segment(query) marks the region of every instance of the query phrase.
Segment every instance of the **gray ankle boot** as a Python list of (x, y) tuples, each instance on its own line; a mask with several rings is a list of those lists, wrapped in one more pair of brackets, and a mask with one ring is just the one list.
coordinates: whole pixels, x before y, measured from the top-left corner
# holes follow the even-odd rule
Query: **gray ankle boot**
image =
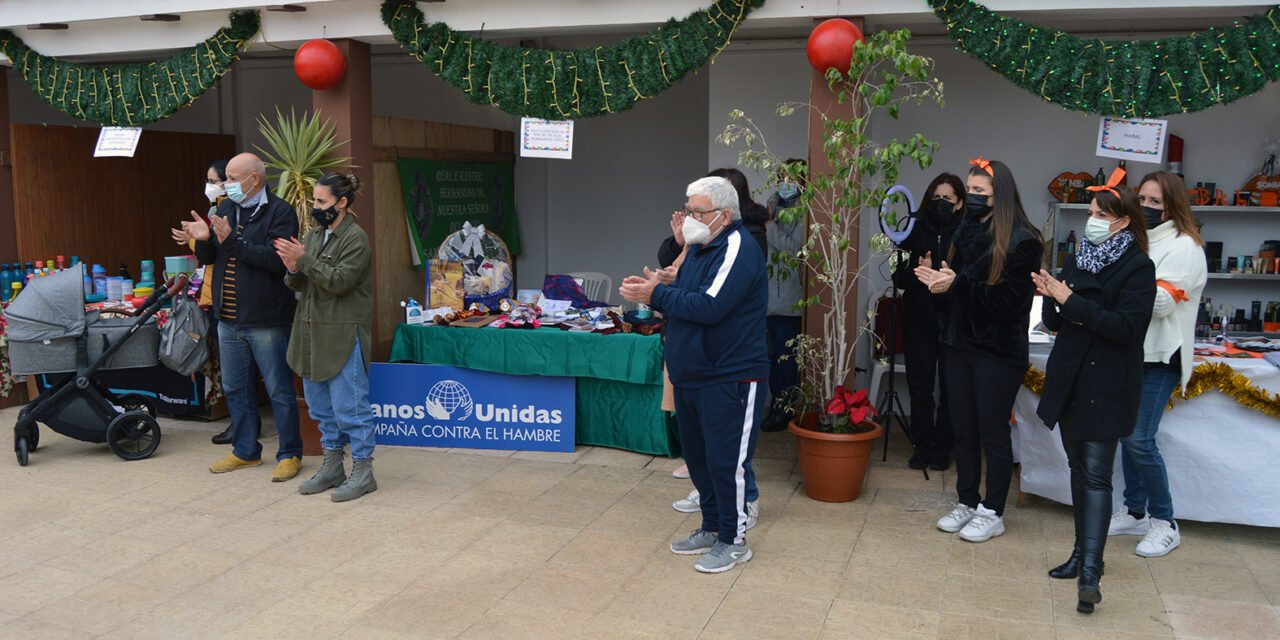
[(324, 450), (322, 466), (311, 479), (299, 485), (299, 492), (304, 495), (316, 494), (341, 485), (346, 481), (347, 477), (345, 473), (343, 462), (344, 452), (340, 450)]
[(343, 502), (356, 499), (366, 494), (377, 490), (377, 483), (373, 475), (372, 458), (364, 460), (353, 460), (353, 469), (351, 474), (341, 486), (331, 496), (332, 502)]

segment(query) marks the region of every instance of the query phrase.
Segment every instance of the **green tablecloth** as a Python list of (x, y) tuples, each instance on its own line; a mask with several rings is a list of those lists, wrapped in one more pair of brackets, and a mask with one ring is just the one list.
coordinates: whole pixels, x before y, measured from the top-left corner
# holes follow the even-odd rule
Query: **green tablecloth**
[(446, 365), (513, 375), (539, 375), (577, 378), (576, 403), (576, 443), (610, 447), (648, 454), (674, 456), (679, 452), (674, 421), (661, 409), (662, 385), (662, 345), (659, 337), (630, 334), (606, 335), (569, 332), (551, 328), (533, 330), (399, 325), (390, 354), (390, 361)]

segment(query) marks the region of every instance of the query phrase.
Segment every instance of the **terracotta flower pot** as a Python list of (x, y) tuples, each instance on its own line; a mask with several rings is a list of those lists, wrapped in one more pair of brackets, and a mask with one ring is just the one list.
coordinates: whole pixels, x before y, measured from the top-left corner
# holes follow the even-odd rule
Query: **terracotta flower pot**
[(826, 433), (816, 430), (816, 416), (807, 416), (801, 421), (807, 426), (802, 426), (794, 421), (789, 422), (788, 430), (796, 436), (799, 463), (806, 493), (811, 499), (827, 502), (845, 502), (857, 500), (866, 475), (873, 444), (883, 433), (882, 426), (867, 420), (860, 424), (871, 429), (863, 433), (845, 434)]
[(300, 434), (303, 444), (303, 456), (318, 456), (323, 455), (323, 450), (318, 422), (310, 416), (308, 405), (305, 399), (301, 377), (294, 375), (294, 382), (297, 398)]

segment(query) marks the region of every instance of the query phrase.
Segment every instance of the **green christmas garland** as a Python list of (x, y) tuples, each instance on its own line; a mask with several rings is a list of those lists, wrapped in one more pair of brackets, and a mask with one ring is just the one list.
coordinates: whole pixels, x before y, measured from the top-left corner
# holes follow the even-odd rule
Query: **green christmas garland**
[(1220, 104), (1226, 104), (1260, 91), (1269, 81), (1280, 80), (1280, 6), (1224, 29), (1211, 28), (1185, 37), (1120, 42), (1081, 38), (999, 15), (970, 0), (928, 0), (936, 15), (947, 24), (950, 34), (962, 50), (1021, 87), (1068, 109), (1104, 115), (1131, 117), (1153, 117), (1198, 111)]
[(559, 51), (505, 46), (449, 28), (445, 23), (428, 23), (414, 0), (385, 0), (381, 16), (397, 41), (438, 76), (464, 92), (470, 102), (492, 105), (512, 114), (554, 120), (590, 117), (625, 111), (641, 100), (654, 97), (688, 73), (703, 66), (727, 45), (733, 33), (750, 11), (762, 5), (765, 0), (716, 0), (709, 9), (697, 11), (683, 20), (673, 20), (645, 35), (632, 37), (614, 46)]
[(213, 36), (197, 45), (180, 51), (164, 59), (146, 64), (90, 65), (64, 61), (35, 53), (15, 33), (0, 29), (0, 48), (36, 94), (53, 107), (76, 118), (105, 125), (140, 126), (162, 119), (191, 104), (221, 76), (239, 56), (241, 47), (259, 31), (259, 17), (256, 11), (231, 13), (231, 26), (219, 29)]

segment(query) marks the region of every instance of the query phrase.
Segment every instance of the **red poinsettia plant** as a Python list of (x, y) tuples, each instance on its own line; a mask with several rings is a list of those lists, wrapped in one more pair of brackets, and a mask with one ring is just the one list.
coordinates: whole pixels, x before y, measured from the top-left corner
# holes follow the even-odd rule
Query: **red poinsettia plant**
[(854, 433), (870, 429), (862, 425), (869, 417), (878, 415), (878, 411), (871, 403), (866, 389), (859, 389), (853, 392), (842, 385), (838, 385), (835, 389), (834, 395), (826, 403), (824, 409), (824, 418), (821, 422), (822, 430), (837, 433)]

